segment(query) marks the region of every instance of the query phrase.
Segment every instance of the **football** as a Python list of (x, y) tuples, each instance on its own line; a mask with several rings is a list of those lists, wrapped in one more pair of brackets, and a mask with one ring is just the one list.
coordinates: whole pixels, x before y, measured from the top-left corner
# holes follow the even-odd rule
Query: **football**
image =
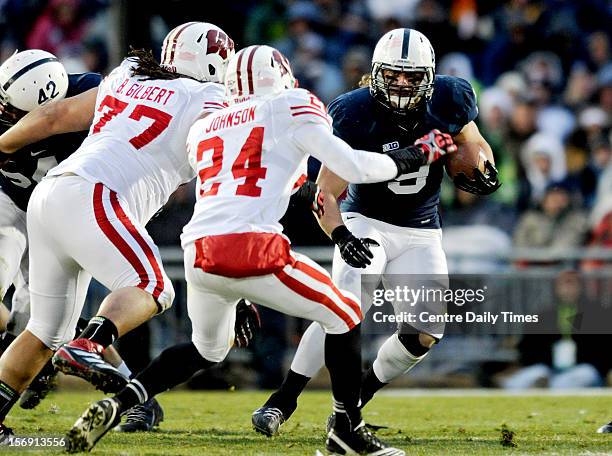
[(460, 173), (464, 173), (468, 179), (474, 178), (474, 171), (479, 168), (484, 174), (485, 170), (485, 163), (488, 158), (486, 152), (476, 143), (467, 143), (458, 146), (457, 152), (448, 155), (446, 158), (445, 168), (449, 176), (453, 179)]

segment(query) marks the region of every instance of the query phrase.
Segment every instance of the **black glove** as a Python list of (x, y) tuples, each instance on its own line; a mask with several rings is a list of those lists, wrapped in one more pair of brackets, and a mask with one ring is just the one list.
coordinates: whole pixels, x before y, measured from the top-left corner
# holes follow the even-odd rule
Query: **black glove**
[(243, 348), (248, 346), (250, 342), (261, 327), (261, 321), (259, 313), (255, 305), (244, 299), (241, 299), (237, 304), (236, 308), (235, 333), (235, 345), (238, 347)]
[(459, 173), (453, 180), (456, 187), (467, 192), (478, 195), (488, 195), (496, 191), (501, 185), (498, 179), (498, 172), (494, 165), (488, 160), (485, 163), (486, 170), (484, 174), (478, 169), (474, 170), (474, 179), (469, 179), (464, 173)]
[(312, 210), (319, 218), (324, 214), (323, 203), (323, 195), (318, 187), (316, 183), (307, 180), (291, 197), (290, 204), (293, 207), (303, 207)]
[(342, 259), (350, 266), (356, 268), (364, 268), (371, 263), (371, 259), (373, 255), (370, 249), (371, 246), (380, 246), (377, 242), (370, 238), (356, 238), (348, 229), (345, 225), (340, 225), (334, 229), (331, 235), (332, 240), (339, 248)]

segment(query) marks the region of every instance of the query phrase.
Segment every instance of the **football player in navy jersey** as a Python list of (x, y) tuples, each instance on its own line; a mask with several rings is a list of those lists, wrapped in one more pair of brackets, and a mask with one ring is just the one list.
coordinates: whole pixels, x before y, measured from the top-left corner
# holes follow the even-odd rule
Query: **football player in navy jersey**
[[(434, 51), (428, 39), (416, 30), (401, 28), (386, 33), (376, 44), (366, 86), (341, 95), (329, 104), (329, 113), (333, 119), (334, 133), (355, 148), (385, 153), (420, 142), (436, 143), (440, 132), (450, 134), (457, 146), (467, 143), (477, 143), (488, 158), (485, 172), (476, 171), (472, 179), (460, 174), (454, 178), (455, 185), (468, 192), (484, 195), (494, 192), (499, 186), (491, 149), (474, 122), (478, 112), (474, 91), (468, 82), (457, 77), (436, 75)], [(333, 278), (340, 287), (362, 296), (362, 308), (364, 315), (371, 305), (372, 289), (362, 294), (361, 274), (384, 276), (383, 284), (388, 290), (406, 284), (407, 277), (426, 274), (435, 287), (447, 287), (447, 264), (441, 241), (440, 217), (438, 211), (440, 189), (444, 164), (438, 161), (401, 176), (389, 183), (359, 185), (349, 184), (324, 167), (319, 172), (318, 183), (324, 208), (318, 222), (336, 245), (333, 262)], [(412, 369), (443, 336), (443, 325), (417, 322), (412, 324), (401, 324), (396, 332), (383, 343), (372, 366), (363, 376), (361, 406), (365, 405), (380, 388)], [(323, 349), (324, 333), (319, 325), (313, 323), (304, 334), (284, 383), (252, 417), (254, 429), (268, 436), (276, 435), (281, 424), (289, 418), (297, 406), (297, 398), (307, 383), (324, 364)], [(410, 311), (416, 314), (424, 310), (441, 315), (447, 310), (443, 303), (417, 303)], [(400, 301), (393, 303), (396, 314), (402, 310)], [(339, 204), (339, 198), (346, 190), (346, 198)]]
[[(7, 329), (0, 342), (0, 351), (4, 351), (25, 328), (30, 316), (30, 304), (28, 284), (28, 262), (26, 220), (27, 205), (34, 188), (49, 170), (76, 151), (88, 132), (83, 131), (53, 136), (23, 148), (12, 154), (0, 154), (0, 302), (12, 284), (14, 288), (10, 316), (6, 325)], [(63, 66), (54, 55), (44, 51), (34, 49), (16, 53), (0, 66), (0, 133), (4, 133), (22, 117), (39, 106), (55, 101), (92, 91), (93, 100), (102, 75), (94, 73), (68, 74)], [(54, 383), (55, 370), (49, 362), (21, 396), (20, 405), (24, 408), (33, 408), (44, 398)], [(132, 412), (131, 419), (123, 425), (123, 431), (146, 430), (152, 428), (163, 414), (157, 403), (153, 403)], [(130, 371), (112, 346), (105, 355), (109, 362), (119, 368), (124, 376), (129, 377)], [(81, 320), (80, 331), (86, 326), (86, 320)], [(158, 419), (147, 421), (148, 414)]]

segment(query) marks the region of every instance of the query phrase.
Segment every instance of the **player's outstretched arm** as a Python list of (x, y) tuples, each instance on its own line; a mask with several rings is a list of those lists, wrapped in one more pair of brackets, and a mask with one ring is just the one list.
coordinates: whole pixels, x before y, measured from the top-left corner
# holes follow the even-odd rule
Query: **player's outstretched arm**
[(96, 87), (75, 96), (44, 105), (28, 113), (6, 132), (0, 136), (0, 151), (4, 153), (12, 153), (28, 145), (58, 134), (87, 130), (93, 119), (98, 88)]
[(353, 183), (373, 183), (386, 181), (394, 179), (398, 174), (398, 168), (394, 160), (385, 155), (353, 149), (341, 139), (333, 135), (331, 131), (322, 124), (312, 123), (306, 123), (298, 126), (293, 133), (293, 140), (303, 152), (316, 158), (337, 175), (346, 181)]

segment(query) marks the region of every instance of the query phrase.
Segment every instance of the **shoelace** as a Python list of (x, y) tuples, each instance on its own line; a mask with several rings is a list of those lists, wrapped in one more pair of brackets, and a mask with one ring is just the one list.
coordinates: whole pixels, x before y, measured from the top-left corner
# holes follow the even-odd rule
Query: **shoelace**
[(267, 418), (274, 418), (282, 420), (283, 419), (283, 415), (281, 410), (277, 408), (271, 408), (265, 410), (262, 415), (263, 416)]
[(144, 421), (149, 418), (146, 407), (141, 404), (133, 407), (127, 412), (126, 417), (126, 423), (131, 422), (135, 422)]

